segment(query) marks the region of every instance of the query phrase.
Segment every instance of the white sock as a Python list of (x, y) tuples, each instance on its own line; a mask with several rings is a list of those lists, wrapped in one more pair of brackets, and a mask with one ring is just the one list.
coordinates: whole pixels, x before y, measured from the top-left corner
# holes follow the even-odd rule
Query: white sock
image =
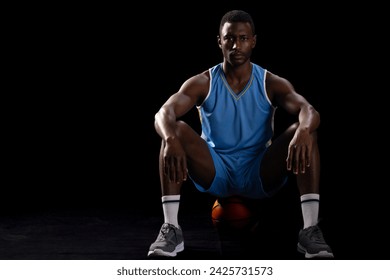
[(306, 228), (317, 224), (318, 220), (319, 206), (319, 194), (315, 193), (308, 193), (310, 194), (305, 194), (300, 197), (301, 201), (301, 206), (303, 218), (303, 222), (304, 222), (303, 228)]
[(179, 227), (178, 222), (178, 215), (180, 200), (180, 195), (168, 195), (166, 196), (162, 196), (162, 204), (164, 216), (164, 223), (168, 223), (174, 225), (174, 226)]

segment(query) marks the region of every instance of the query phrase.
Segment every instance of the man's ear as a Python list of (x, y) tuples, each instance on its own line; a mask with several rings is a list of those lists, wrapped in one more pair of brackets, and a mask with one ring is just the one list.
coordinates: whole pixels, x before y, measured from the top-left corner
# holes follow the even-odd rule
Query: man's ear
[(253, 38), (252, 45), (252, 49), (255, 48), (257, 40), (257, 35), (254, 35)]
[(222, 48), (221, 43), (221, 39), (219, 35), (217, 35), (217, 41), (220, 48)]

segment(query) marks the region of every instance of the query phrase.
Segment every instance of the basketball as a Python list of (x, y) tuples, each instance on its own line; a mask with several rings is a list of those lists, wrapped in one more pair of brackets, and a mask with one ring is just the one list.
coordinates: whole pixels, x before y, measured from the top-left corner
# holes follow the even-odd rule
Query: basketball
[(224, 227), (222, 228), (242, 229), (246, 228), (251, 224), (252, 220), (252, 212), (241, 198), (237, 197), (230, 197), (226, 198), (220, 198), (215, 201), (212, 207), (211, 216), (213, 225), (219, 228)]

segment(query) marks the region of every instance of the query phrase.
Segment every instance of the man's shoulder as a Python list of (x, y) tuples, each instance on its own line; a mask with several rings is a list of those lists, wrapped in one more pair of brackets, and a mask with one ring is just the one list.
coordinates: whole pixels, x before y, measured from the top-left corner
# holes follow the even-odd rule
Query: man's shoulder
[(221, 69), (222, 67), (222, 63), (217, 63), (219, 64), (216, 64), (210, 67), (209, 70), (213, 71), (213, 70), (217, 69)]
[(256, 63), (252, 62), (251, 62), (254, 68), (258, 69), (262, 71), (263, 71), (267, 70), (262, 66)]

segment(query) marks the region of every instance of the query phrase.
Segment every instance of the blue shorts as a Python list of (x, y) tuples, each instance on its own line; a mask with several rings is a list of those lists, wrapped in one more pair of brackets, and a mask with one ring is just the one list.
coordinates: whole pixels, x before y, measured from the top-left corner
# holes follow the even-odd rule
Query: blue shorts
[(248, 157), (240, 155), (223, 155), (217, 154), (209, 145), (209, 150), (213, 159), (216, 172), (215, 177), (209, 189), (206, 189), (196, 182), (190, 177), (195, 186), (199, 191), (208, 193), (217, 197), (227, 197), (235, 195), (256, 199), (261, 199), (270, 197), (273, 195), (283, 187), (287, 181), (287, 175), (286, 177), (280, 186), (268, 193), (264, 190), (260, 175), (260, 165), (266, 150), (265, 150), (256, 157)]

